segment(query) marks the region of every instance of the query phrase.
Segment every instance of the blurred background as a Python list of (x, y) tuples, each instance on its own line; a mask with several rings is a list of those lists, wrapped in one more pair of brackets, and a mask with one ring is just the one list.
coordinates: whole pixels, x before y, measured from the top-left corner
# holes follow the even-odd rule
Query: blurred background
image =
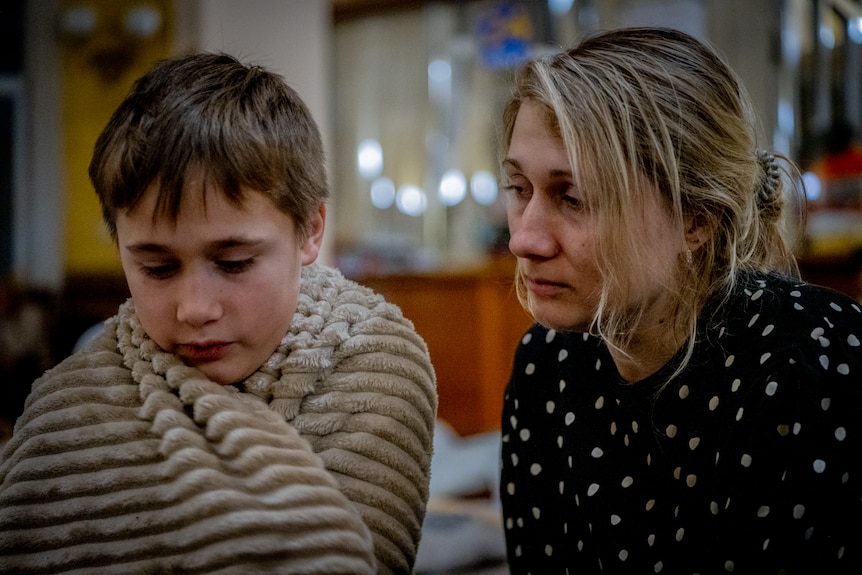
[(441, 416), (461, 437), (495, 430), (514, 345), (529, 321), (511, 294), (512, 262), (506, 251), (507, 229), (497, 186), (497, 121), (515, 66), (525, 58), (562, 49), (590, 31), (634, 24), (654, 24), (680, 28), (714, 44), (740, 74), (760, 116), (766, 144), (797, 161), (807, 172), (809, 215), (796, 238), (805, 277), (859, 297), (861, 231), (858, 153), (854, 143), (862, 114), (862, 37), (860, 0), (546, 0), (5, 0), (0, 10), (4, 48), (0, 53), (0, 342), (4, 417), (13, 420), (34, 377), (70, 353), (83, 332), (112, 315), (127, 295), (116, 251), (102, 224), (98, 204), (86, 175), (94, 140), (133, 82), (157, 59), (191, 50), (225, 51), (280, 72), (308, 103), (325, 137), (332, 194), (323, 259), (399, 304), (428, 342), (439, 379)]
[(494, 502), (501, 402), (515, 345), (530, 322), (513, 295), (504, 211), (497, 190), (497, 122), (514, 67), (528, 57), (560, 50), (588, 32), (628, 25), (663, 25), (682, 29), (714, 44), (740, 75), (760, 117), (765, 144), (803, 167), (808, 217), (796, 221), (795, 243), (804, 277), (859, 298), (862, 257), (862, 155), (856, 142), (862, 117), (862, 1), (853, 0), (4, 0), (0, 12), (0, 371), (0, 441), (7, 436), (35, 377), (70, 353), (85, 332), (112, 315), (128, 295), (116, 250), (103, 226), (98, 203), (87, 178), (87, 165), (97, 136), (134, 81), (157, 59), (192, 50), (223, 51), (280, 72), (308, 103), (324, 135), (332, 194), (322, 259), (400, 305), (427, 342), (437, 374), (440, 404), (430, 503), (417, 572), (502, 573), (502, 532)]

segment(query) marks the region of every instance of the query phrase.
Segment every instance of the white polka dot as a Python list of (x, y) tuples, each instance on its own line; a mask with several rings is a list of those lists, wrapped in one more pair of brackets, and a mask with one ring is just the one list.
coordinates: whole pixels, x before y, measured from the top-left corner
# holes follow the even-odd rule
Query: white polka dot
[(602, 409), (604, 405), (605, 400), (604, 396), (601, 396), (596, 400), (595, 405), (595, 409)]
[(654, 507), (655, 503), (655, 499), (651, 499), (647, 501), (645, 506), (645, 510), (649, 511), (650, 510)]
[(694, 437), (689, 440), (689, 449), (692, 450), (696, 449), (699, 445), (700, 441), (700, 437)]
[(546, 412), (551, 415), (554, 411), (555, 407), (555, 403), (552, 401), (548, 401), (546, 404)]
[(711, 501), (709, 507), (710, 511), (713, 515), (717, 515), (719, 511), (718, 503), (714, 501)]
[(810, 337), (815, 340), (819, 340), (823, 335), (826, 331), (821, 327), (817, 327), (811, 332)]
[(819, 357), (819, 361), (823, 369), (828, 369), (829, 363), (829, 359), (826, 355), (822, 355)]
[(551, 557), (553, 554), (553, 547), (550, 545), (546, 545), (545, 548), (545, 552), (546, 556)]
[(767, 352), (763, 354), (760, 359), (760, 363), (761, 365), (765, 363), (771, 356), (771, 352)]
[(515, 484), (513, 483), (508, 483), (507, 486), (507, 493), (510, 495), (514, 495), (515, 491)]
[(762, 336), (767, 336), (774, 330), (774, 326), (775, 325), (771, 324), (764, 328), (763, 333), (762, 331)]
[(621, 518), (619, 515), (613, 514), (612, 513), (610, 520), (611, 524), (613, 525), (617, 525), (621, 522)]
[(558, 485), (558, 488), (559, 492), (561, 495), (565, 493), (565, 483), (562, 481), (560, 481)]
[(589, 496), (593, 496), (599, 489), (599, 485), (595, 483), (593, 483), (588, 487), (587, 494)]
[(831, 404), (831, 399), (827, 397), (828, 398), (823, 398), (821, 401), (821, 410), (826, 411), (830, 408)]
[(575, 417), (574, 413), (570, 412), (568, 412), (565, 416), (564, 421), (567, 426), (572, 424), (574, 422), (575, 418)]
[(515, 549), (515, 554), (517, 557), (521, 557), (522, 553), (522, 550), (520, 545), (517, 545)]
[(815, 472), (818, 473), (822, 473), (825, 471), (826, 463), (824, 460), (820, 459), (815, 459), (812, 465)]
[(731, 391), (734, 392), (738, 391), (739, 388), (741, 383), (740, 379), (736, 378), (732, 383), (731, 387)]
[(798, 435), (800, 433), (801, 429), (801, 423), (797, 422), (793, 424), (793, 433), (794, 435)]
[(686, 485), (689, 487), (694, 487), (697, 481), (697, 476), (694, 474), (690, 474), (686, 476)]
[(793, 297), (799, 297), (801, 296), (801, 292), (798, 290), (794, 290), (790, 292), (790, 295)]
[(751, 300), (754, 301), (758, 299), (762, 296), (763, 292), (763, 290), (762, 289), (759, 289), (751, 296)]
[(757, 517), (762, 518), (766, 517), (769, 513), (770, 509), (769, 506), (762, 506), (757, 509), (756, 515), (757, 513)]
[(684, 538), (685, 530), (684, 528), (680, 527), (677, 531), (675, 537), (676, 541), (680, 542)]
[(765, 391), (766, 395), (770, 396), (774, 396), (775, 393), (777, 389), (778, 384), (774, 381), (770, 381), (767, 385)]
[(830, 303), (830, 307), (831, 307), (837, 311), (841, 312), (843, 309), (841, 306), (834, 302), (832, 302)]
[(733, 364), (735, 357), (734, 355), (730, 355), (727, 359), (726, 357), (725, 366), (725, 367), (729, 367)]
[(540, 519), (541, 514), (541, 510), (537, 507), (533, 507), (532, 509), (532, 513), (535, 519)]
[(525, 373), (528, 375), (532, 375), (535, 371), (535, 364), (531, 363), (528, 363), (525, 369)]
[(739, 421), (742, 419), (744, 411), (744, 407), (740, 407), (737, 412), (736, 416), (736, 420)]
[(650, 534), (647, 538), (647, 542), (650, 547), (652, 547), (655, 541), (655, 534)]
[(743, 467), (747, 467), (746, 468), (750, 466), (752, 462), (752, 457), (748, 454), (743, 454), (740, 461)]
[(710, 400), (708, 406), (709, 410), (712, 411), (716, 411), (714, 410), (718, 407), (719, 401), (719, 400), (718, 396), (713, 396)]
[(527, 344), (531, 341), (532, 337), (532, 333), (528, 333), (523, 336), (522, 341), (521, 339), (522, 344)]
[(800, 304), (798, 302), (794, 302), (793, 307), (797, 310), (801, 310), (805, 308)]
[(804, 516), (805, 512), (805, 506), (801, 504), (798, 504), (793, 507), (793, 518), (796, 519), (800, 519)]
[(727, 572), (732, 572), (735, 570), (735, 566), (733, 561), (729, 560), (727, 560), (724, 565), (726, 573)]
[(530, 431), (527, 429), (523, 429), (519, 431), (519, 436), (522, 441), (528, 441), (530, 437)]
[(623, 549), (618, 554), (620, 561), (625, 562), (628, 556), (628, 551), (624, 549)]
[(512, 415), (511, 417), (510, 415), (510, 424), (513, 429), (517, 429), (518, 421), (516, 416)]
[(639, 425), (637, 421), (632, 421), (632, 425), (631, 426), (634, 433), (637, 433)]
[(612, 436), (617, 434), (617, 425), (615, 421), (612, 421), (610, 425), (610, 432)]
[(565, 349), (561, 349), (558, 355), (558, 362), (562, 362), (566, 359), (568, 355), (568, 351)]
[(511, 455), (511, 459), (513, 466), (517, 466), (519, 462), (519, 459), (517, 454), (516, 453), (512, 453)]
[(679, 479), (681, 475), (681, 467), (676, 467), (673, 472), (673, 475), (675, 479)]
[(592, 457), (597, 459), (602, 457), (603, 453), (603, 451), (600, 447), (595, 447), (591, 452)]
[(852, 334), (850, 334), (847, 339), (848, 346), (849, 345), (853, 347), (857, 347), (860, 346), (860, 341), (856, 335)]
[(663, 567), (663, 563), (661, 560), (654, 565), (654, 571), (655, 573), (659, 573), (662, 571)]
[(756, 323), (756, 322), (759, 318), (759, 314), (754, 314), (750, 320), (749, 319), (748, 326), (746, 327), (750, 327)]
[(598, 371), (601, 369), (601, 359), (597, 360), (595, 366), (595, 370)]
[(838, 441), (843, 441), (846, 437), (846, 431), (844, 427), (837, 427), (834, 433), (835, 437)]
[(535, 463), (531, 465), (530, 470), (531, 475), (536, 476), (537, 476), (541, 473), (542, 469), (541, 465), (537, 463)]
[(767, 539), (765, 539), (762, 545), (762, 548), (765, 552), (767, 550), (769, 546), (770, 540), (768, 537)]
[(560, 380), (559, 385), (559, 391), (562, 393), (564, 390), (566, 386), (566, 382), (564, 380)]
[(671, 424), (667, 426), (666, 430), (666, 434), (669, 438), (673, 438), (675, 437), (677, 432), (677, 427), (673, 424)]
[(564, 444), (564, 439), (562, 435), (561, 435), (557, 437), (557, 444), (558, 448), (562, 449)]
[(630, 487), (633, 483), (633, 478), (630, 476), (625, 476), (621, 482), (621, 487), (626, 488)]
[(837, 372), (842, 375), (848, 375), (849, 373), (849, 365), (845, 363), (844, 363), (837, 365)]
[(556, 335), (556, 331), (552, 329), (550, 331), (549, 329), (545, 337), (546, 343), (550, 343), (554, 340)]
[(689, 395), (689, 391), (690, 393), (689, 387), (686, 385), (682, 385), (679, 390), (679, 397), (682, 399), (686, 399)]

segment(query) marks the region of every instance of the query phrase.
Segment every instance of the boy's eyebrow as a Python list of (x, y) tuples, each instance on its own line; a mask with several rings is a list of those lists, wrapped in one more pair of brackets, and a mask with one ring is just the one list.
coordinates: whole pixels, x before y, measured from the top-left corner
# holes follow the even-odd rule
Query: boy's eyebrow
[[(263, 243), (263, 239), (236, 236), (226, 238), (212, 242), (207, 247), (209, 251), (217, 251), (239, 247), (254, 247)], [(167, 246), (154, 242), (142, 242), (125, 246), (126, 250), (132, 253), (141, 254), (158, 254), (169, 253), (173, 250)]]

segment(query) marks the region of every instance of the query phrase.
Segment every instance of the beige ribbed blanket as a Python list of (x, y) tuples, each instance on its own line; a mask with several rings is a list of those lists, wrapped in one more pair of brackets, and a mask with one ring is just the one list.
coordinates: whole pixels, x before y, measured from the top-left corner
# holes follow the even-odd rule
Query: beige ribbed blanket
[(292, 329), (266, 364), (239, 386), (219, 386), (158, 348), (142, 330), (129, 300), (92, 347), (65, 360), (34, 383), (33, 390), (0, 463), (0, 573), (312, 573), (317, 574), (410, 573), (414, 562), (427, 500), (436, 398), (433, 372), (424, 343), (395, 306), (323, 265), (304, 268), (300, 298)]

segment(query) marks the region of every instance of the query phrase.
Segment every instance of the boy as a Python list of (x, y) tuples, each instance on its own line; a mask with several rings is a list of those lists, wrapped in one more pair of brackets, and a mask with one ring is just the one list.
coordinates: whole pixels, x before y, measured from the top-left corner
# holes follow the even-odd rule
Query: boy
[(221, 54), (195, 54), (161, 62), (137, 82), (96, 143), (89, 171), (109, 230), (116, 242), (131, 295), (98, 339), (37, 380), (0, 463), (0, 571), (24, 574), (95, 568), (101, 572), (409, 573), (413, 565), (427, 498), (436, 397), (434, 375), (425, 344), (396, 307), (333, 270), (315, 263), (323, 236), (327, 190), (321, 136), (303, 102), (277, 75)]

